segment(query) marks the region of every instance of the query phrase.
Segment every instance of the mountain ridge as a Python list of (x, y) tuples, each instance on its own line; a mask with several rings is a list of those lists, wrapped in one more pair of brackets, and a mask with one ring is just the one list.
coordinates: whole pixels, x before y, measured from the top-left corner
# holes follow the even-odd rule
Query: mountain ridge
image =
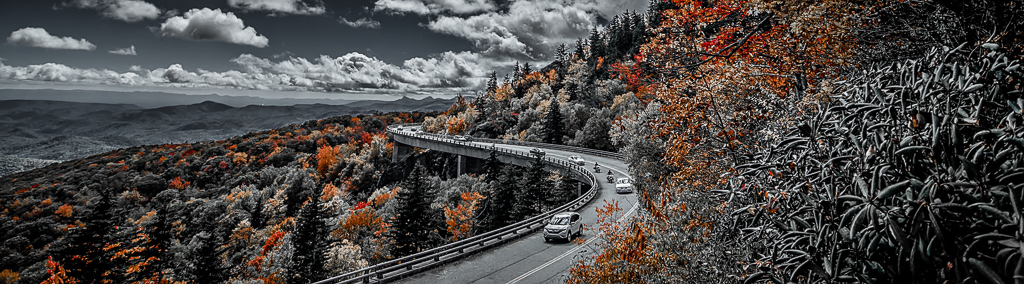
[(176, 143), (224, 139), (250, 132), (265, 130), (316, 119), (346, 115), (369, 114), (381, 112), (422, 112), (443, 111), (452, 104), (454, 100), (426, 98), (420, 100), (410, 99), (398, 102), (382, 101), (365, 101), (344, 105), (334, 105), (315, 103), (284, 106), (249, 105), (238, 107), (210, 100), (190, 104), (149, 108), (127, 103), (114, 104), (40, 100), (0, 100), (0, 150), (0, 176), (38, 167), (48, 161), (65, 161), (125, 147), (152, 144)]

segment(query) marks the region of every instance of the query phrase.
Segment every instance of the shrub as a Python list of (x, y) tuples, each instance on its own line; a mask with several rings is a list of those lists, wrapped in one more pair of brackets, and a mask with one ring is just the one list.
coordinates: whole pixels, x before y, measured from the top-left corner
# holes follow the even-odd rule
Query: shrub
[(739, 167), (745, 173), (732, 190), (742, 196), (746, 206), (732, 212), (748, 241), (770, 243), (757, 260), (763, 270), (750, 276), (747, 280), (770, 279), (774, 282), (830, 282), (834, 281), (897, 282), (905, 281), (931, 283), (971, 281), (1006, 283), (1024, 275), (1024, 259), (1019, 248), (1024, 231), (1024, 213), (1022, 209), (1024, 182), (1024, 117), (1020, 63), (992, 50), (998, 47), (988, 43), (981, 48), (934, 51), (924, 58), (870, 69), (865, 75), (845, 83), (846, 91), (789, 131), (789, 135), (755, 156), (752, 163)]

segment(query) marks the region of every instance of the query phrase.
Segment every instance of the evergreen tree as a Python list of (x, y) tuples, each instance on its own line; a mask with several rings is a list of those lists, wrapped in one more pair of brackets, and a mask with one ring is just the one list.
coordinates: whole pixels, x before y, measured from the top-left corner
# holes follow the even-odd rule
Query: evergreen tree
[(517, 61), (514, 66), (513, 71), (513, 75), (512, 79), (513, 84), (515, 84), (523, 80), (524, 78), (524, 72), (522, 71), (520, 63)]
[(646, 23), (643, 16), (635, 13), (633, 13), (632, 18), (633, 22), (632, 27), (632, 45), (629, 52), (630, 56), (639, 53), (640, 46), (644, 44), (647, 40), (647, 36), (648, 32)]
[(135, 252), (130, 253), (125, 258), (124, 265), (117, 265), (123, 269), (144, 262), (148, 262), (148, 265), (140, 266), (141, 270), (136, 272), (119, 271), (120, 276), (127, 276), (124, 282), (139, 282), (154, 276), (159, 277), (165, 268), (170, 268), (166, 265), (170, 257), (166, 252), (172, 244), (173, 233), (169, 213), (164, 203), (156, 212), (154, 216), (145, 224), (145, 231), (146, 238), (138, 238), (135, 230), (130, 230), (127, 235), (119, 238), (123, 244), (141, 242), (134, 246), (142, 249)]
[(622, 19), (617, 15), (613, 17), (610, 25), (606, 28), (607, 40), (607, 56), (606, 61), (614, 61), (620, 59), (622, 55), (620, 47), (622, 45), (623, 39), (621, 36), (622, 26)]
[(564, 134), (562, 117), (560, 109), (560, 104), (557, 99), (553, 99), (547, 115), (545, 116), (544, 127), (545, 135), (543, 141), (544, 143), (559, 144), (563, 144), (563, 136)]
[(584, 44), (582, 38), (577, 38), (574, 48), (574, 58), (578, 60), (580, 60), (584, 59), (586, 55), (585, 53), (585, 49)]
[(548, 201), (548, 193), (551, 189), (549, 183), (546, 179), (548, 174), (545, 170), (545, 164), (541, 155), (537, 155), (531, 163), (531, 165), (526, 174), (525, 178), (521, 179), (522, 183), (519, 187), (519, 191), (516, 205), (514, 210), (520, 218), (524, 218), (536, 215), (544, 210), (544, 206)]
[(192, 279), (196, 282), (221, 283), (226, 279), (228, 269), (223, 266), (219, 256), (221, 252), (218, 248), (227, 240), (221, 233), (218, 237), (206, 231), (202, 231), (193, 238), (194, 249), (189, 261), (192, 264), (190, 268)]
[(105, 251), (108, 237), (113, 227), (114, 219), (108, 194), (101, 190), (100, 195), (94, 198), (95, 200), (87, 205), (85, 226), (70, 229), (64, 239), (51, 253), (58, 262), (64, 265), (68, 275), (84, 283), (102, 283), (106, 280), (110, 280), (115, 266), (110, 260), (110, 254)]
[(491, 151), (489, 155), (484, 164), (485, 176), (484, 182), (488, 183), (492, 183), (497, 182), (501, 174), (502, 164), (498, 159), (496, 151)]
[(486, 96), (494, 96), (498, 88), (497, 81), (496, 72), (492, 71), (489, 76), (488, 82), (487, 83)]
[(556, 52), (556, 58), (557, 68), (560, 72), (564, 72), (564, 68), (569, 64), (568, 52), (568, 48), (566, 44), (562, 43), (557, 47)]
[(590, 36), (588, 40), (588, 44), (590, 49), (588, 56), (588, 65), (593, 66), (597, 66), (597, 60), (602, 57), (606, 57), (605, 48), (605, 44), (600, 32), (594, 27), (591, 32)]
[(552, 207), (567, 203), (578, 197), (577, 181), (574, 180), (567, 175), (562, 175), (553, 191), (553, 193), (547, 204)]
[(165, 268), (169, 268), (167, 264), (170, 257), (165, 254), (171, 247), (174, 241), (174, 236), (171, 217), (170, 213), (167, 209), (167, 205), (165, 203), (156, 213), (154, 223), (150, 228), (148, 234), (150, 242), (150, 251), (156, 259), (150, 264), (151, 270), (154, 274), (160, 275)]
[(308, 200), (302, 208), (296, 222), (296, 227), (292, 240), (294, 249), (292, 265), (290, 272), (289, 283), (310, 283), (324, 278), (328, 275), (325, 269), (326, 256), (324, 249), (328, 247), (326, 243), (327, 227), (323, 220), (323, 215), (320, 198), (311, 191), (307, 191)]
[(426, 180), (426, 170), (422, 165), (417, 164), (410, 175), (403, 184), (397, 196), (397, 204), (395, 221), (393, 225), (395, 245), (394, 256), (405, 256), (427, 249), (433, 245), (438, 225), (432, 217), (437, 214), (431, 207), (431, 203), (434, 199), (434, 193)]
[(505, 165), (501, 170), (497, 182), (491, 184), (492, 188), (490, 196), (485, 200), (488, 204), (485, 208), (483, 222), (487, 230), (491, 230), (503, 227), (512, 224), (518, 220), (521, 220), (520, 215), (516, 214), (515, 208), (517, 201), (518, 184), (517, 183), (520, 178), (518, 167), (511, 165)]

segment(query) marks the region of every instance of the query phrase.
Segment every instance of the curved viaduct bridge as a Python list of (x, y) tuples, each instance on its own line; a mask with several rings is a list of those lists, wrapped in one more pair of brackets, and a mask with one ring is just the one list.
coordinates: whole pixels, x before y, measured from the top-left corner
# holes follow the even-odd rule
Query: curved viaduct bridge
[[(548, 144), (486, 139), (475, 139), (471, 141), (458, 141), (449, 136), (432, 134), (418, 134), (411, 129), (413, 125), (404, 125), (400, 131), (398, 126), (389, 127), (388, 132), (395, 142), (393, 159), (399, 159), (411, 153), (412, 147), (428, 149), (460, 155), (460, 172), (474, 159), (486, 159), (493, 150), (502, 163), (526, 166), (535, 158), (528, 152), (536, 147), (546, 151), (544, 160), (549, 170), (572, 174), (576, 179), (593, 186), (574, 201), (542, 214), (517, 223), (453, 243), (330, 278), (316, 283), (379, 283), (390, 282), (413, 283), (541, 283), (564, 282), (574, 261), (574, 256), (593, 254), (597, 248), (593, 246), (600, 238), (590, 231), (584, 231), (582, 237), (587, 240), (581, 245), (571, 242), (545, 242), (539, 230), (553, 214), (565, 211), (579, 211), (585, 228), (594, 228), (597, 217), (595, 208), (616, 200), (623, 209), (615, 218), (621, 222), (637, 210), (635, 194), (615, 194), (614, 185), (605, 181), (605, 170), (612, 170), (616, 177), (626, 177), (628, 170), (619, 154), (596, 150)], [(582, 156), (587, 166), (579, 166), (567, 160), (572, 155)], [(602, 173), (593, 173), (593, 162), (601, 164)]]

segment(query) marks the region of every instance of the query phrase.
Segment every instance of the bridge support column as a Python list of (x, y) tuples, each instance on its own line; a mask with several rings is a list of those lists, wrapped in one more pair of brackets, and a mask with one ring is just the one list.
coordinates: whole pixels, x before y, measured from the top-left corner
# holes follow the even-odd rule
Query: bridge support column
[(392, 162), (399, 162), (410, 154), (412, 153), (413, 148), (407, 145), (399, 143), (394, 143), (393, 145)]
[(466, 156), (462, 155), (459, 155), (457, 161), (458, 159), (457, 171), (457, 175), (461, 175), (465, 173), (467, 168), (467, 164), (468, 162)]

